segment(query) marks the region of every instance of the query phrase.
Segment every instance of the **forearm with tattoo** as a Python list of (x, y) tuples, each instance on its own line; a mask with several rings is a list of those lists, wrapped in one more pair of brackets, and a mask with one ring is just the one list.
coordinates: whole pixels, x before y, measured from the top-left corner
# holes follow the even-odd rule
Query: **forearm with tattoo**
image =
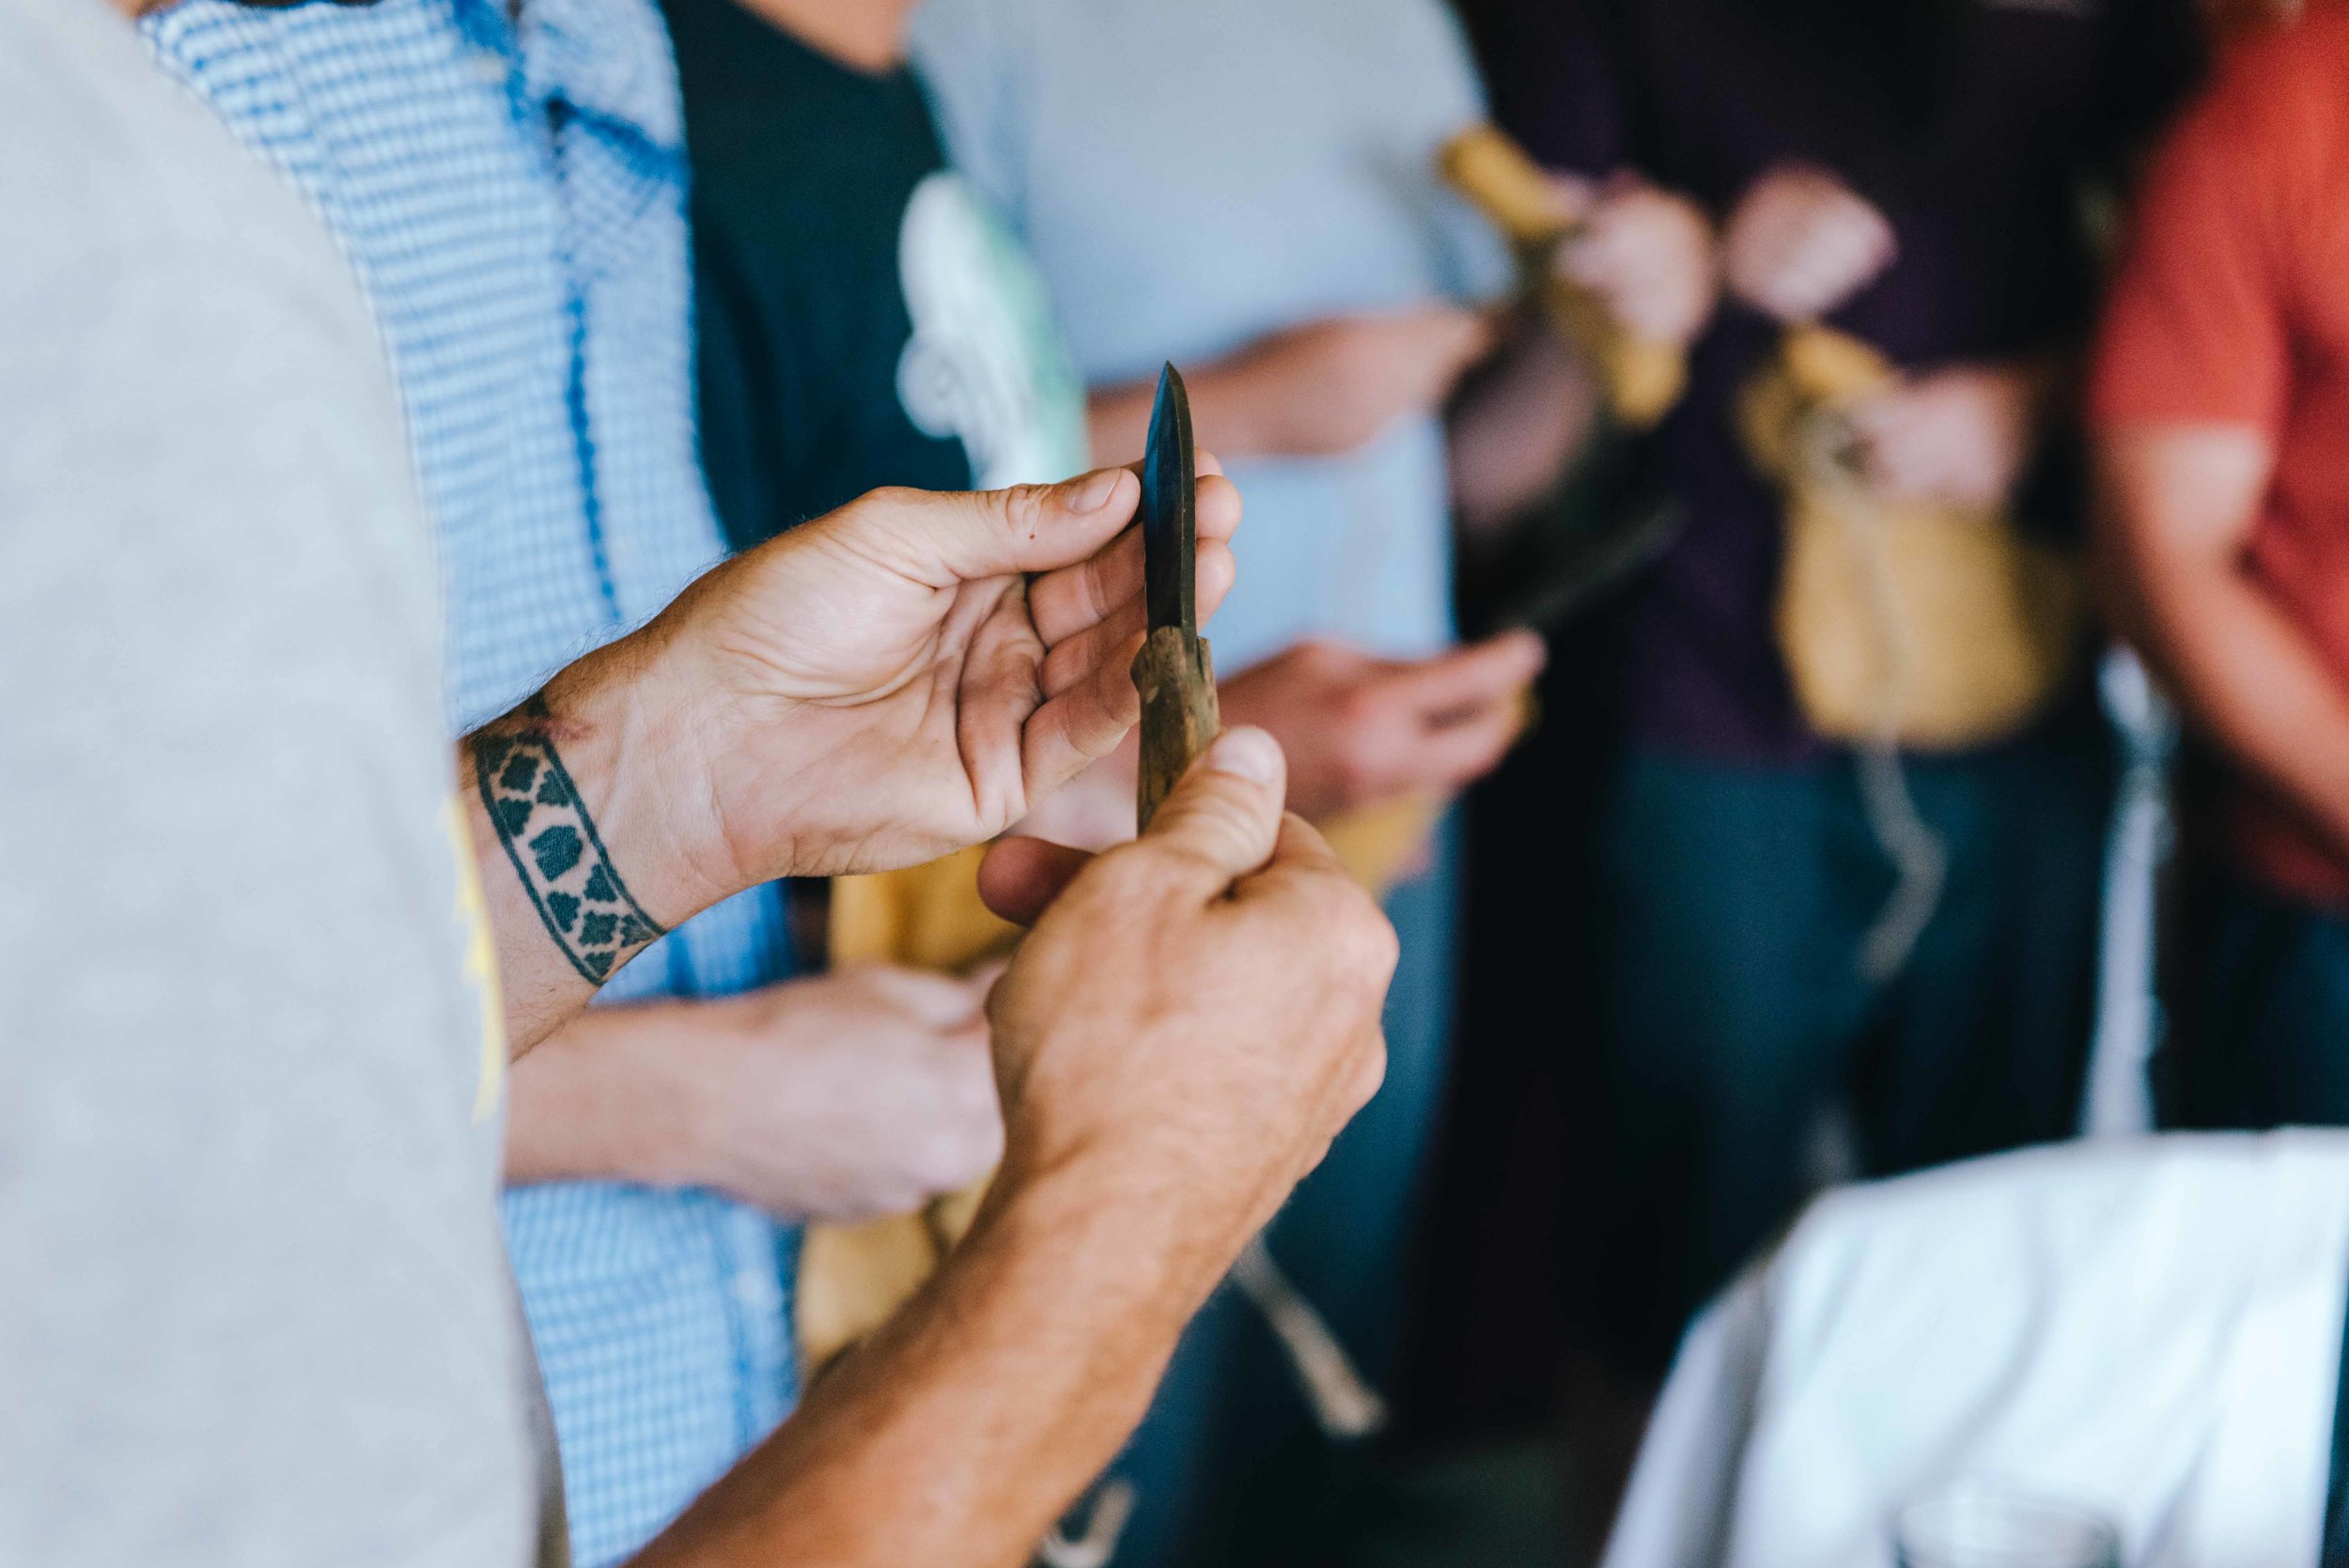
[(546, 719), (545, 699), (534, 697), (502, 730), (476, 737), (473, 747), (476, 786), (488, 818), (551, 939), (582, 978), (599, 986), (644, 947), (667, 931), (636, 902), (604, 845), (562, 759)]
[(496, 945), (510, 1050), (523, 1053), (584, 1004), (633, 957), (686, 916), (737, 889), (705, 887), (689, 873), (701, 858), (674, 808), (675, 737), (632, 705), (629, 650), (601, 649), (556, 677), (542, 693), (468, 737), (457, 757), (483, 894)]

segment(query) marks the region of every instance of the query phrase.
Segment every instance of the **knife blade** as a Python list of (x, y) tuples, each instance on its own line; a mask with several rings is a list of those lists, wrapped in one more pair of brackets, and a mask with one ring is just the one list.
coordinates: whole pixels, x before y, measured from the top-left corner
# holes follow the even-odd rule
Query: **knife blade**
[(1165, 365), (1157, 390), (1143, 472), (1142, 521), (1148, 635), (1131, 668), (1142, 707), (1137, 811), (1139, 826), (1146, 830), (1159, 806), (1221, 728), (1209, 646), (1198, 634), (1196, 594), (1196, 462), (1190, 405), (1182, 377), (1171, 363)]
[(1145, 598), (1150, 629), (1171, 627), (1197, 632), (1195, 588), (1196, 524), (1195, 453), (1187, 389), (1175, 366), (1164, 365), (1155, 396), (1143, 469), (1142, 507), (1145, 566)]

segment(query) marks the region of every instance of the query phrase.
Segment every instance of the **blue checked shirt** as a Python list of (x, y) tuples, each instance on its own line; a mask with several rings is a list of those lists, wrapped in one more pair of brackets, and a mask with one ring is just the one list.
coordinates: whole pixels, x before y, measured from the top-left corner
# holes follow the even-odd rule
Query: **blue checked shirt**
[[(449, 719), (461, 731), (515, 705), (566, 661), (654, 614), (722, 551), (694, 451), (681, 112), (669, 42), (649, 0), (529, 0), (513, 22), (497, 0), (384, 0), (373, 6), (248, 9), (224, 0), (188, 0), (144, 23), (160, 59), (305, 191), (340, 240), (372, 298), (398, 375), (423, 485), (438, 514), (448, 618)], [(785, 1415), (795, 1394), (789, 1304), (797, 1235), (758, 1212), (712, 1194), (573, 1183), (509, 1194), (507, 1234), (560, 1436), (577, 1561), (600, 1568), (641, 1544)], [(647, 951), (606, 987), (610, 999), (732, 994), (782, 978), (789, 962), (778, 892), (766, 888), (719, 906)]]

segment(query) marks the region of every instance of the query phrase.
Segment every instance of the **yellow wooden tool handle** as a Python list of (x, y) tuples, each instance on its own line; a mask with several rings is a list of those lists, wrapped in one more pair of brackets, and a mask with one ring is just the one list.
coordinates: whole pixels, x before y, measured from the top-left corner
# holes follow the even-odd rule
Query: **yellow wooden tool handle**
[(1497, 128), (1486, 123), (1460, 132), (1446, 144), (1439, 156), (1444, 178), (1490, 219), (1502, 235), (1520, 250), (1552, 245), (1571, 230), (1573, 224), (1546, 173), (1517, 143)]

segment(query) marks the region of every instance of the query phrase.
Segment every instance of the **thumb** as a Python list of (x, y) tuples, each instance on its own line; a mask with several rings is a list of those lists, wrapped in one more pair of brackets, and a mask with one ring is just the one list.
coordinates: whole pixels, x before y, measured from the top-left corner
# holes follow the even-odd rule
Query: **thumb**
[(1232, 882), (1265, 866), (1272, 855), (1281, 830), (1286, 781), (1285, 758), (1277, 741), (1266, 731), (1248, 726), (1224, 731), (1168, 796), (1138, 845), (1140, 852), (1156, 854), (1180, 867), (1179, 879), (1193, 884), (1201, 900), (1220, 895)]
[(902, 575), (939, 587), (1016, 573), (1050, 571), (1087, 560), (1131, 522), (1140, 499), (1140, 483), (1128, 469), (1103, 469), (1050, 486), (1022, 486), (995, 491), (935, 492), (898, 489), (875, 491), (834, 515), (851, 542), (883, 555)]

